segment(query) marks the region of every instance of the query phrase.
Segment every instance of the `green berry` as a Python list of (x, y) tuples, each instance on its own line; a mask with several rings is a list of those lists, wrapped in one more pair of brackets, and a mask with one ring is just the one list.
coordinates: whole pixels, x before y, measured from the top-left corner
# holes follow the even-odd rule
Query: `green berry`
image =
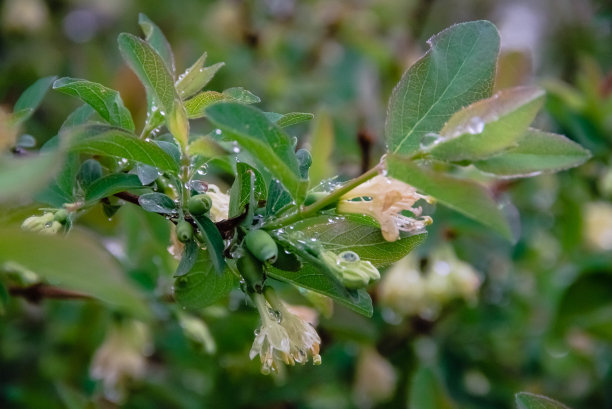
[(190, 223), (184, 220), (181, 220), (177, 223), (176, 230), (177, 237), (179, 241), (184, 243), (188, 241), (192, 238), (193, 234), (193, 228)]
[(245, 244), (247, 248), (259, 261), (264, 262), (274, 263), (278, 256), (278, 248), (276, 243), (268, 233), (262, 230), (251, 230), (245, 237)]
[(262, 263), (246, 248), (240, 258), (238, 258), (236, 265), (240, 273), (244, 279), (247, 285), (247, 290), (260, 293), (263, 289), (263, 283), (265, 278)]
[(196, 215), (201, 215), (209, 211), (212, 205), (212, 199), (208, 195), (204, 194), (199, 194), (191, 197), (188, 201), (188, 209), (191, 214)]

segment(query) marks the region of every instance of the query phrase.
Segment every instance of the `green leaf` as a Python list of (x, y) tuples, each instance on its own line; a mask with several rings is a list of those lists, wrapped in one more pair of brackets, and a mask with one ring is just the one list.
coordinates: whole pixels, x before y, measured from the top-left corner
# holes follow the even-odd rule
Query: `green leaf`
[(157, 52), (164, 62), (166, 67), (173, 76), (176, 74), (174, 58), (171, 47), (163, 33), (158, 26), (143, 13), (140, 13), (138, 22), (145, 36), (146, 40), (156, 52)]
[(331, 117), (325, 112), (320, 112), (317, 116), (316, 120), (312, 123), (310, 140), (309, 141), (313, 158), (313, 163), (310, 172), (311, 185), (315, 185), (319, 183), (324, 179), (334, 175), (335, 171), (331, 157), (334, 147), (335, 134)]
[(269, 184), (268, 191), (268, 195), (266, 205), (266, 214), (269, 216), (275, 215), (290, 205), (291, 205), (292, 201), (291, 196), (278, 180), (271, 180)]
[(177, 302), (183, 307), (198, 310), (202, 309), (215, 303), (228, 295), (235, 286), (236, 281), (233, 275), (226, 270), (220, 274), (215, 274), (213, 263), (208, 253), (200, 250), (198, 258), (192, 269), (186, 275), (176, 278), (174, 288), (174, 296)]
[(62, 154), (58, 152), (49, 152), (32, 157), (20, 158), (9, 156), (0, 156), (0, 203), (4, 203), (14, 201), (31, 198), (33, 194), (43, 188), (56, 173), (60, 170), (63, 163)]
[(140, 180), (143, 185), (148, 185), (154, 182), (160, 175), (158, 170), (154, 167), (140, 163), (136, 165), (136, 173)]
[(45, 188), (36, 194), (35, 200), (56, 207), (60, 207), (65, 203), (69, 203), (74, 202), (75, 198), (74, 193), (75, 184), (79, 167), (79, 155), (75, 153), (69, 153), (66, 157), (59, 172), (52, 182)]
[(150, 318), (150, 313), (141, 295), (124, 277), (117, 262), (105, 251), (94, 242), (90, 236), (75, 231), (66, 237), (41, 235), (15, 228), (0, 230), (0, 263), (14, 262), (34, 272), (54, 285), (71, 290), (81, 292), (99, 299), (116, 308), (134, 315), (140, 318)]
[(454, 407), (450, 401), (446, 392), (433, 372), (427, 368), (421, 367), (414, 373), (411, 384), (408, 407), (410, 409), (450, 409)]
[(234, 139), (246, 150), (264, 167), (285, 186), (293, 198), (300, 202), (305, 194), (306, 183), (299, 178), (298, 162), (290, 138), (279, 128), (268, 120), (262, 112), (255, 108), (235, 103), (219, 103), (209, 107), (206, 111), (209, 120), (226, 134), (226, 138)]
[(519, 138), (516, 146), (496, 156), (473, 163), (477, 168), (485, 172), (506, 177), (521, 177), (530, 176), (543, 172), (553, 172), (566, 169), (580, 165), (591, 157), (590, 152), (578, 144), (561, 135), (549, 133), (534, 129), (530, 129)]
[(71, 151), (81, 152), (96, 155), (109, 156), (131, 160), (153, 166), (176, 175), (179, 169), (177, 162), (167, 153), (155, 143), (139, 139), (134, 135), (120, 129), (116, 128), (93, 126), (85, 126), (73, 130), (73, 141), (70, 147)]
[(205, 242), (211, 263), (218, 274), (222, 274), (225, 268), (224, 248), (225, 248), (222, 236), (214, 223), (207, 217), (203, 215), (198, 216), (193, 216), (196, 222)]
[(102, 166), (97, 160), (93, 159), (89, 159), (84, 161), (80, 167), (77, 177), (80, 185), (83, 190), (87, 191), (92, 184), (103, 176)]
[(312, 113), (292, 112), (285, 114), (281, 115), (278, 119), (272, 121), (279, 127), (283, 128), (291, 126), (308, 121), (314, 118), (314, 116)]
[(205, 91), (184, 102), (185, 107), (188, 117), (192, 119), (204, 117), (206, 109), (213, 104), (221, 101), (225, 101), (226, 97), (222, 94), (218, 92), (214, 91)]
[(99, 179), (92, 183), (87, 190), (85, 196), (86, 202), (91, 203), (101, 199), (123, 191), (141, 188), (143, 187), (137, 175), (121, 173), (115, 173)]
[(393, 91), (389, 103), (385, 128), (385, 134), (389, 152), (394, 153), (411, 154), (419, 148), (422, 137), (429, 133), (438, 133), (454, 112), (476, 101), (490, 96), (495, 75), (496, 61), (499, 50), (499, 33), (493, 24), (487, 21), (474, 21), (455, 25), (428, 39), (430, 48), (424, 56), (406, 71)]
[[(235, 217), (243, 213), (246, 205), (250, 203), (251, 196), (253, 196), (254, 205), (261, 201), (265, 201), (267, 196), (267, 187), (261, 173), (249, 165), (239, 161), (236, 166), (236, 177), (230, 191), (229, 219)], [(250, 212), (256, 209), (250, 208)]]
[(91, 117), (96, 111), (88, 104), (84, 104), (77, 108), (72, 112), (68, 116), (61, 126), (60, 133), (61, 133), (69, 128), (85, 124)]
[(562, 404), (547, 397), (530, 393), (525, 392), (521, 392), (516, 394), (516, 401), (518, 409), (569, 409), (568, 407)]
[(236, 102), (244, 104), (252, 104), (261, 102), (260, 98), (249, 91), (241, 87), (235, 87), (224, 90), (222, 94), (225, 96), (228, 101), (232, 102)]
[(386, 160), (390, 176), (408, 183), (424, 193), (432, 196), (442, 204), (467, 216), (493, 229), (509, 240), (514, 239), (508, 222), (489, 191), (478, 183), (435, 172), (415, 164), (408, 159), (397, 155), (389, 155)]
[(380, 232), (380, 228), (374, 221), (362, 216), (353, 215), (333, 216), (322, 215), (302, 220), (292, 225), (293, 230), (302, 232), (307, 240), (315, 241), (326, 249), (338, 253), (349, 250), (356, 252), (362, 260), (369, 261), (377, 267), (386, 266), (402, 258), (424, 241), (427, 236), (426, 233), (403, 237), (393, 242), (386, 241)]
[(169, 130), (182, 146), (186, 146), (189, 134), (189, 124), (184, 106), (174, 86), (174, 81), (161, 56), (146, 42), (128, 33), (121, 33), (118, 38), (120, 52), (128, 65), (136, 74), (145, 87), (147, 92), (157, 104), (159, 110), (164, 116)]
[(156, 192), (146, 193), (139, 196), (138, 201), (140, 205), (144, 210), (155, 213), (172, 214), (177, 212), (177, 206), (175, 202), (168, 196), (162, 193)]
[(332, 278), (326, 273), (309, 263), (304, 263), (303, 267), (297, 272), (280, 270), (273, 267), (268, 267), (267, 272), (268, 276), (281, 281), (290, 283), (302, 288), (304, 288), (329, 297), (352, 310), (367, 317), (371, 317), (373, 313), (373, 308), (371, 299), (366, 290), (362, 289), (355, 291), (349, 291), (338, 281)]
[(191, 271), (195, 264), (201, 251), (197, 241), (192, 239), (185, 244), (184, 251), (178, 266), (174, 275), (175, 277), (179, 277), (184, 275)]
[(176, 87), (181, 98), (185, 99), (194, 95), (203, 89), (214, 76), (219, 69), (225, 65), (224, 63), (220, 62), (208, 67), (204, 67), (207, 55), (205, 52), (195, 63), (180, 76), (176, 83)]
[(66, 77), (56, 80), (53, 84), (53, 89), (69, 95), (76, 96), (96, 110), (101, 117), (112, 125), (131, 131), (135, 129), (130, 111), (125, 107), (120, 95), (117, 91), (109, 88), (97, 83), (88, 81), (87, 80)]
[(50, 76), (39, 79), (26, 89), (21, 95), (15, 104), (14, 109), (15, 125), (18, 125), (26, 121), (38, 107), (47, 93), (51, 85), (57, 77), (55, 76)]
[(442, 139), (433, 146), (429, 152), (434, 158), (446, 161), (460, 161), (467, 160), (472, 161), (487, 158), (517, 144), (518, 139), (523, 135), (535, 117), (544, 102), (544, 91), (537, 87), (517, 87), (498, 92), (490, 98), (479, 101), (459, 111), (452, 116), (440, 132)]

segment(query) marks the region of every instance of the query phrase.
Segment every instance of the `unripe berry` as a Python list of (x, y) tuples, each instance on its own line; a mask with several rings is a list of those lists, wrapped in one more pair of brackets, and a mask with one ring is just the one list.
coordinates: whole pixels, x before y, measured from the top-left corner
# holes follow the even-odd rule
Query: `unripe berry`
[(184, 220), (180, 220), (177, 224), (176, 229), (176, 234), (179, 241), (184, 243), (188, 241), (192, 238), (193, 234), (193, 228), (190, 223)]
[(212, 205), (212, 199), (208, 195), (204, 194), (199, 194), (191, 197), (188, 201), (188, 209), (191, 214), (196, 215), (201, 215), (209, 211)]
[(276, 243), (268, 233), (262, 230), (251, 230), (245, 237), (245, 244), (247, 248), (259, 261), (264, 262), (274, 263), (278, 256), (278, 248)]
[(247, 248), (239, 259), (238, 259), (236, 264), (239, 272), (245, 280), (248, 290), (260, 293), (263, 289), (264, 273), (262, 264)]

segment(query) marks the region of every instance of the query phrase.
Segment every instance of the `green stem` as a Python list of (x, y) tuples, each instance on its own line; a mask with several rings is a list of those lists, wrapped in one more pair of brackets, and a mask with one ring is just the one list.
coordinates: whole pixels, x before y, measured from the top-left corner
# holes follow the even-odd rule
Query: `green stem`
[(305, 218), (313, 215), (320, 210), (338, 201), (340, 197), (347, 193), (351, 190), (379, 174), (382, 167), (379, 163), (378, 165), (369, 170), (358, 177), (349, 181), (340, 187), (334, 190), (324, 197), (308, 206), (304, 207), (300, 211), (293, 213), (264, 225), (264, 229), (271, 230), (283, 227), (294, 223)]

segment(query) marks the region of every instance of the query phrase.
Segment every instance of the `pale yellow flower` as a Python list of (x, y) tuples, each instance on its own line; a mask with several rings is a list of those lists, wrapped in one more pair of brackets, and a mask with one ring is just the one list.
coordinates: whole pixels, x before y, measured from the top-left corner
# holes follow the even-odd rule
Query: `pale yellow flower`
[[(414, 206), (417, 201), (421, 199), (431, 203), (433, 198), (417, 193), (415, 188), (403, 182), (382, 175), (378, 175), (372, 179), (358, 186), (340, 198), (337, 208), (338, 213), (355, 213), (368, 215), (377, 220), (381, 227), (381, 232), (386, 241), (396, 241), (400, 235), (400, 231), (412, 233), (423, 231), (427, 225), (433, 223), (430, 216), (421, 216), (423, 208)], [(411, 212), (414, 217), (410, 217), (402, 214), (405, 210)]]
[(21, 225), (22, 229), (52, 235), (58, 233), (62, 229), (63, 225), (54, 219), (54, 213), (47, 212), (40, 216), (32, 216), (25, 219)]
[(369, 283), (380, 279), (380, 274), (377, 268), (369, 261), (360, 260), (360, 257), (354, 251), (345, 251), (339, 254), (329, 251), (322, 251), (319, 257), (330, 269), (334, 271), (342, 283), (347, 287), (353, 289), (362, 288), (368, 285)]
[(213, 222), (217, 222), (223, 220), (228, 219), (229, 215), (229, 206), (230, 196), (222, 192), (219, 187), (213, 184), (209, 184), (206, 194), (210, 197), (212, 201), (212, 205), (210, 211), (211, 218)]

